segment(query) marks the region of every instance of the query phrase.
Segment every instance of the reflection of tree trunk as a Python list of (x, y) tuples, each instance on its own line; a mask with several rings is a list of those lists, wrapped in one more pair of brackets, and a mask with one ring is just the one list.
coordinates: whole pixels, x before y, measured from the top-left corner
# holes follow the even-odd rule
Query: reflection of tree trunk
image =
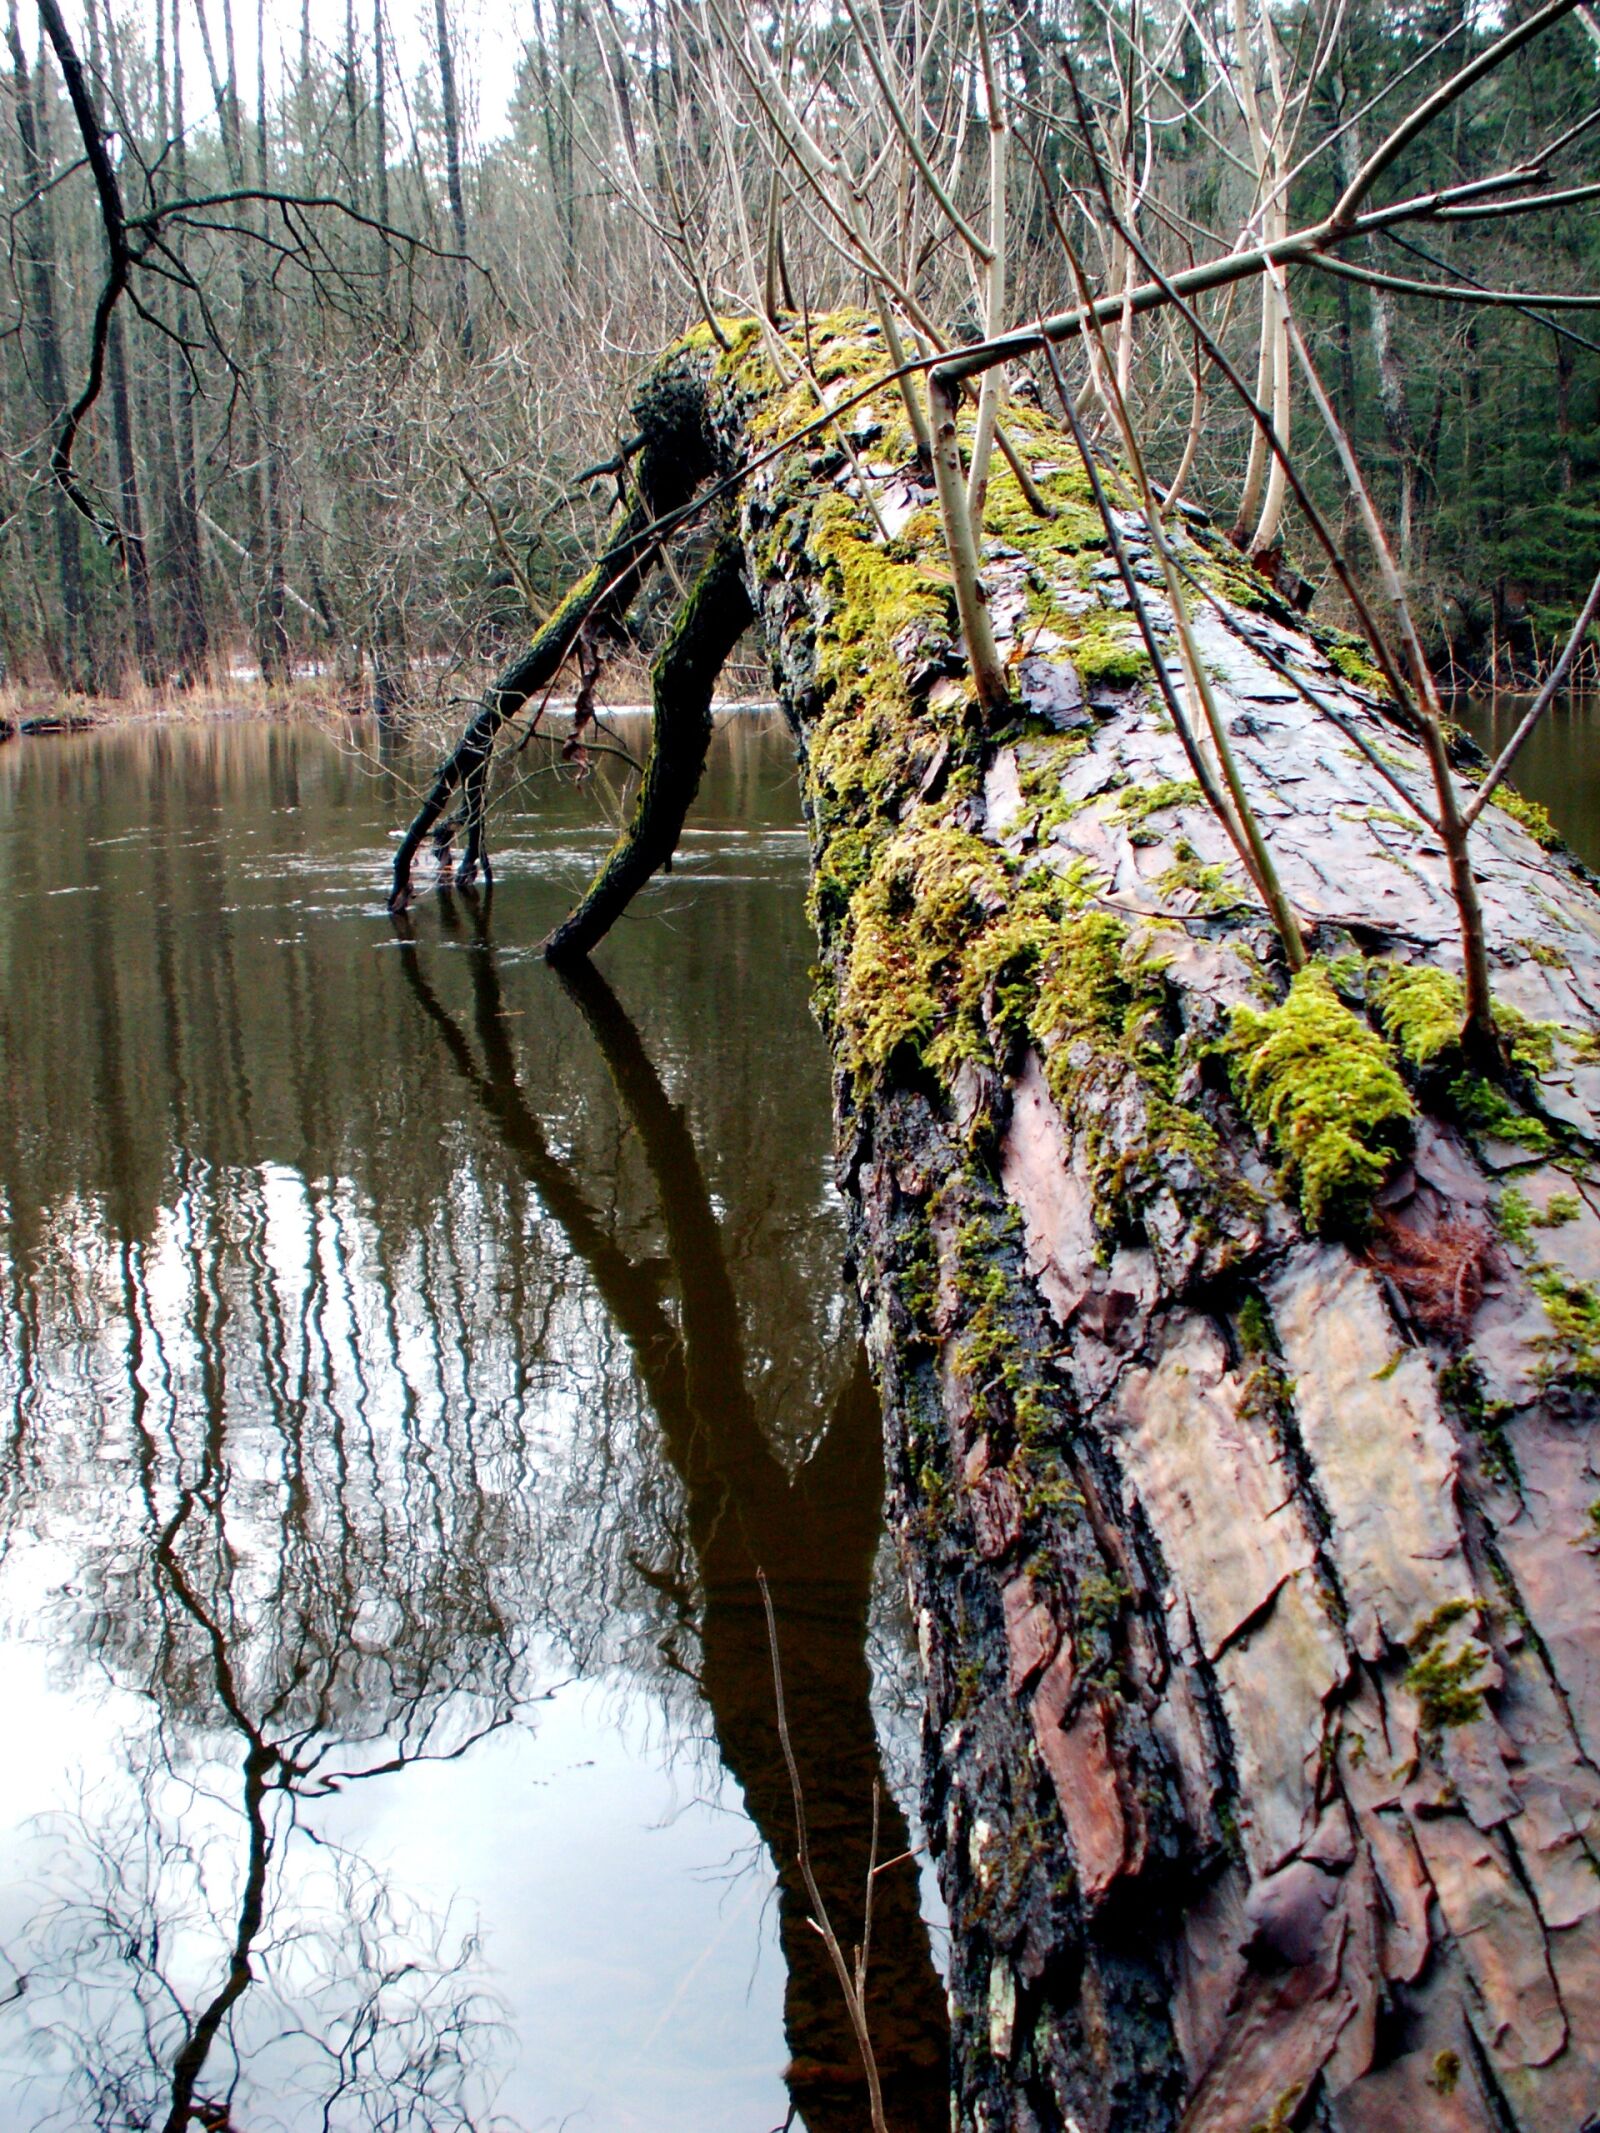
[[(780, 1926), (787, 1963), (791, 2086), (812, 2133), (857, 2133), (862, 2115), (861, 2070), (826, 1950), (811, 1924), (795, 1853), (791, 1793), (777, 1734), (765, 1619), (756, 1574), (764, 1569), (774, 1600), (789, 1726), (801, 1772), (815, 1871), (830, 1915), (847, 1946), (858, 1938), (868, 1863), (873, 1788), (882, 1784), (865, 1649), (872, 1566), (881, 1523), (882, 1454), (877, 1411), (863, 1356), (839, 1396), (816, 1454), (792, 1478), (767, 1443), (751, 1403), (736, 1300), (715, 1215), (686, 1117), (668, 1097), (631, 1022), (592, 965), (579, 964), (566, 981), (599, 1045), (654, 1182), (679, 1295), (687, 1398), (684, 1410), (660, 1415), (666, 1449), (684, 1485), (690, 1534), (705, 1593), (702, 1685), (715, 1719), (721, 1752), (780, 1871)], [(913, 1863), (905, 1860), (876, 1879), (867, 2015), (893, 2121), (913, 2128), (937, 2121), (945, 2070), (941, 1994), (929, 1962)], [(909, 1842), (893, 1798), (883, 1801), (880, 1858), (895, 1859)]]
[[(737, 1303), (692, 1137), (616, 999), (587, 965), (567, 981), (608, 1063), (623, 1111), (650, 1165), (679, 1294), (681, 1331), (661, 1305), (654, 1276), (618, 1248), (522, 1096), (490, 946), (482, 939), (471, 950), (480, 1066), (408, 948), (402, 960), (419, 1001), (553, 1219), (558, 1222), (628, 1344), (685, 1495), (688, 1528), (703, 1591), (701, 1678), (725, 1761), (778, 1868), (791, 2090), (813, 2133), (859, 2133), (864, 2077), (823, 1942), (810, 1925), (795, 1856), (792, 1798), (779, 1744), (758, 1569), (766, 1570), (778, 1615), (789, 1721), (801, 1770), (816, 1872), (841, 1936), (858, 1935), (867, 1870), (873, 1784), (882, 1784), (864, 1646), (881, 1477), (874, 1404), (859, 1369), (840, 1395), (818, 1452), (793, 1480), (767, 1444), (749, 1398)], [(944, 2006), (918, 1910), (915, 1866), (904, 1858), (877, 1876), (869, 2000), (874, 2041), (893, 2123), (910, 2131), (943, 2120)], [(909, 1843), (898, 1808), (884, 1800), (879, 1856), (893, 1860)]]
[[(1239, 2133), (1259, 2122), (1369, 2133), (1412, 2124), (1476, 2133), (1583, 2126), (1600, 2092), (1600, 1679), (1592, 1650), (1600, 1587), (1588, 1436), (1600, 1346), (1592, 1316), (1600, 1207), (1587, 1167), (1600, 1127), (1584, 1066), (1600, 1036), (1600, 903), (1579, 871), (1490, 807), (1479, 830), (1495, 987), (1546, 1032), (1548, 1062), (1477, 1109), (1471, 1082), (1403, 1080), (1393, 1001), (1355, 947), (1428, 970), (1448, 1001), (1453, 915), (1442, 857), (1426, 840), (1391, 841), (1389, 787), (1275, 672), (1289, 650), (1321, 699), (1421, 790), (1422, 756), (1400, 720), (1366, 701), (1263, 583), (1213, 616), (1218, 701), (1290, 898), (1319, 948), (1351, 957), (1260, 1024), (1286, 984), (1251, 891), (1156, 701), (1114, 608), (1082, 615), (1083, 551), (1028, 533), (1018, 497), (983, 559), (992, 616), (1022, 702), (1003, 730), (986, 731), (961, 657), (932, 501), (907, 472), (883, 479), (902, 531), (886, 550), (825, 442), (807, 438), (750, 470), (780, 392), (753, 340), (726, 361), (693, 349), (705, 402), (676, 416), (738, 471), (744, 561), (801, 755), (821, 956), (816, 999), (835, 1054), (839, 1159), (890, 1448), (890, 1483), (928, 1666), (928, 1823), (952, 1916), (957, 2124), (1128, 2133)], [(1325, 1229), (1277, 1107), (1302, 1105), (1299, 1008), (1334, 1079), (1368, 1056), (1407, 1124), (1408, 1162), (1363, 1128), (1347, 1226)], [(880, 361), (872, 327), (837, 321), (809, 349), (838, 376)], [(1523, 1158), (1524, 1221), (1497, 1175)], [(889, 387), (861, 419), (901, 420)], [(1341, 1097), (1320, 1118), (1336, 1141), (1349, 1123)], [(1068, 452), (1041, 422), (1040, 460)]]

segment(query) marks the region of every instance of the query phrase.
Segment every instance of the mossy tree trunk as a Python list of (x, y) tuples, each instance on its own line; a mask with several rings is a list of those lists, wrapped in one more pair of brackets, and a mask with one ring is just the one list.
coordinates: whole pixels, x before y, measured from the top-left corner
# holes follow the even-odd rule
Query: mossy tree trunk
[[(1281, 677), (1286, 667), (1420, 792), (1425, 768), (1349, 646), (1308, 628), (1203, 529), (1173, 529), (1185, 566), (1218, 596), (1195, 620), (1251, 796), (1315, 959), (1292, 986), (1223, 831), (1202, 806), (1151, 683), (1068, 442), (1024, 403), (1009, 418), (1057, 515), (1033, 519), (1006, 470), (990, 480), (984, 562), (991, 621), (1016, 699), (1003, 725), (981, 717), (962, 658), (931, 492), (917, 481), (901, 403), (891, 390), (841, 418), (876, 494), (865, 512), (850, 461), (827, 433), (772, 457), (738, 491), (745, 576), (800, 749), (821, 957), (818, 1005), (835, 1057), (838, 1161), (886, 1430), (892, 1503), (928, 1680), (925, 1818), (952, 1916), (957, 2124), (986, 2133), (1106, 2129), (1579, 2129), (1600, 2109), (1600, 1467), (1592, 1425), (1600, 1373), (1600, 900), (1580, 868), (1506, 811), (1490, 809), (1476, 850), (1496, 987), (1522, 1078), (1491, 1087), (1451, 1053), (1461, 995), (1446, 860), (1342, 730)], [(812, 418), (806, 394), (778, 386), (753, 335), (674, 353), (704, 378), (699, 449), (729, 471)], [(839, 396), (882, 361), (872, 326), (842, 318), (809, 328), (813, 370)], [(1140, 522), (1122, 528), (1142, 575)]]

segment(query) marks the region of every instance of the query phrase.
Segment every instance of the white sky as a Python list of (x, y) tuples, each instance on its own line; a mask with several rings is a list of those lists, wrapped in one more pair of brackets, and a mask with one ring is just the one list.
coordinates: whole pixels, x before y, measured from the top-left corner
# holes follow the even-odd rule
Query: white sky
[[(471, 138), (482, 146), (504, 133), (521, 49), (534, 28), (532, 0), (446, 0), (456, 35), (459, 91)], [(388, 25), (408, 90), (424, 67), (433, 75), (436, 31), (433, 0), (385, 0)], [(300, 41), (300, 0), (265, 0), (269, 85), (284, 56), (297, 65)], [(346, 0), (309, 0), (312, 39), (328, 54), (343, 47)], [(255, 60), (255, 10), (252, 0), (233, 0), (238, 58), (246, 99), (253, 95)], [(184, 69), (192, 93), (206, 99), (204, 55), (192, 8), (182, 0)], [(360, 40), (370, 62), (372, 0), (352, 0)], [(81, 0), (67, 10), (82, 51), (87, 45)], [(221, 38), (221, 0), (210, 0), (208, 11), (214, 38)], [(153, 43), (153, 10), (148, 0), (133, 0), (147, 21), (147, 34)], [(394, 98), (394, 124), (401, 123), (401, 102)], [(119, 14), (127, 0), (112, 0)]]

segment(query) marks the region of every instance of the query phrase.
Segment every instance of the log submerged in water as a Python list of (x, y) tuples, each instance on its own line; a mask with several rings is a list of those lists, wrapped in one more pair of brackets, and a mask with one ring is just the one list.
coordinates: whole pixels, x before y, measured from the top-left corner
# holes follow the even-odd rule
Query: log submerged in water
[[(746, 580), (800, 750), (821, 957), (817, 1005), (834, 1049), (839, 1163), (886, 1430), (891, 1496), (929, 1686), (924, 1814), (952, 1918), (955, 2123), (976, 2133), (1245, 2133), (1253, 2127), (1579, 2129), (1600, 2111), (1600, 1478), (1593, 1423), (1600, 1376), (1600, 900), (1582, 869), (1503, 809), (1487, 810), (1476, 848), (1495, 984), (1521, 1068), (1506, 1088), (1479, 1080), (1450, 1047), (1460, 1020), (1459, 958), (1443, 850), (1405, 817), (1348, 728), (1422, 792), (1424, 764), (1350, 648), (1309, 629), (1219, 545), (1174, 529), (1183, 562), (1218, 595), (1195, 622), (1251, 795), (1316, 962), (1289, 987), (1271, 931), (1161, 707), (1069, 442), (1025, 405), (1010, 424), (1056, 514), (1036, 520), (1006, 470), (991, 478), (983, 572), (1017, 716), (985, 732), (962, 659), (936, 515), (892, 387), (841, 418), (875, 495), (864, 510), (851, 461), (825, 432), (760, 465), (738, 492)], [(669, 360), (704, 381), (695, 448), (729, 472), (815, 414), (773, 377), (753, 329), (727, 354), (693, 341)], [(840, 398), (883, 363), (873, 327), (844, 317), (810, 325), (814, 374)], [(1286, 667), (1338, 714), (1323, 717), (1282, 676)]]

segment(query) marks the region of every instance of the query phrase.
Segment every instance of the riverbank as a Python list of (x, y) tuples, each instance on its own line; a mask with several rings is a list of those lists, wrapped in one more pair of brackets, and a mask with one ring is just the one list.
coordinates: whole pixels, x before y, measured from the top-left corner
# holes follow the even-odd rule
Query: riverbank
[[(220, 680), (192, 690), (131, 687), (116, 694), (71, 694), (46, 686), (0, 684), (0, 742), (100, 727), (156, 723), (207, 724), (260, 718), (338, 728), (375, 717), (370, 701), (339, 687), (331, 675), (298, 676), (287, 683), (268, 685), (252, 674)], [(430, 691), (411, 702), (394, 723), (422, 747), (454, 737), (466, 695)], [(652, 709), (648, 669), (632, 664), (597, 694), (595, 709), (600, 718), (648, 713)], [(718, 693), (717, 711), (767, 712), (777, 708), (765, 672), (737, 675), (733, 689)], [(542, 716), (559, 727), (573, 719), (576, 697), (565, 691), (550, 698)]]
[(114, 694), (65, 692), (48, 685), (0, 684), (0, 740), (95, 727), (153, 722), (206, 724), (221, 720), (268, 717), (327, 722), (358, 715), (364, 706), (351, 706), (329, 676), (298, 677), (288, 683), (268, 686), (254, 676), (220, 679), (195, 689), (159, 689), (138, 683)]

